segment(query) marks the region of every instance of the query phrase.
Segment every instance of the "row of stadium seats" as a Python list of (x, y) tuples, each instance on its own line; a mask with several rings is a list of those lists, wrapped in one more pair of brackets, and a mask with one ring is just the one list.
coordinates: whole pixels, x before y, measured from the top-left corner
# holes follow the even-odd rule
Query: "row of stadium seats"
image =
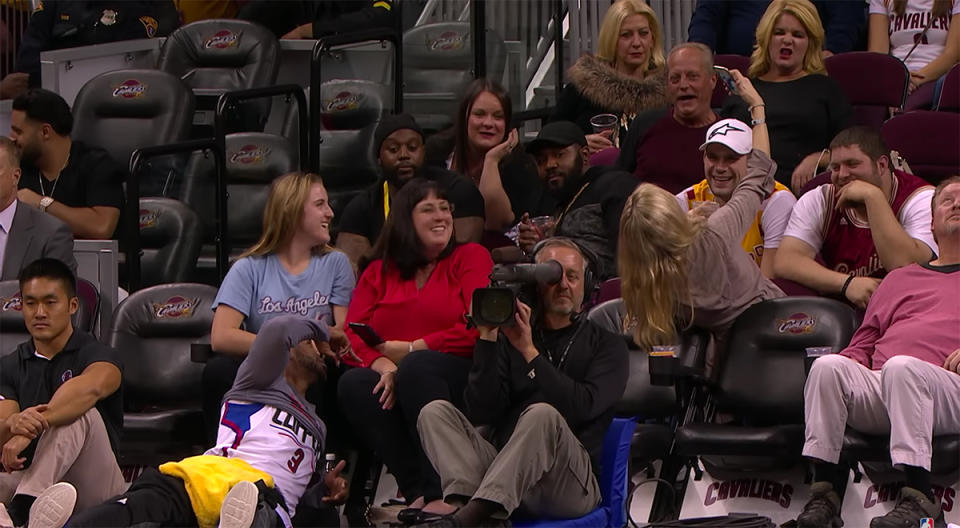
[[(802, 464), (801, 449), (804, 436), (803, 411), (806, 351), (810, 347), (830, 347), (835, 353), (846, 346), (860, 322), (855, 310), (845, 304), (825, 298), (791, 297), (762, 302), (750, 308), (735, 321), (726, 350), (718, 351), (714, 374), (708, 379), (703, 370), (709, 344), (709, 333), (693, 327), (684, 332), (676, 349), (678, 358), (665, 364), (651, 362), (646, 354), (637, 353), (629, 336), (624, 336), (631, 348), (629, 381), (604, 444), (603, 502), (598, 510), (578, 521), (624, 523), (628, 472), (632, 460), (634, 473), (658, 460), (664, 463), (660, 473), (668, 479), (682, 468), (691, 468), (695, 480), (702, 474), (701, 465), (713, 475), (741, 475), (761, 471), (784, 471)], [(124, 355), (125, 429), (120, 461), (123, 466), (152, 464), (199, 452), (203, 444), (200, 403), (202, 365), (193, 361), (196, 346), (209, 343), (215, 287), (199, 284), (177, 283), (155, 286), (135, 292), (117, 308), (112, 326), (102, 339)], [(0, 328), (6, 344), (28, 338), (20, 314), (17, 282), (0, 282)], [(845, 440), (844, 458), (851, 462), (888, 460), (887, 437), (872, 437), (849, 431)], [(960, 470), (960, 435), (939, 436), (934, 439), (933, 474), (947, 474)], [(614, 298), (594, 307), (588, 317), (611, 331), (622, 332), (623, 300)], [(96, 313), (96, 291), (81, 286), (82, 309), (76, 320), (80, 328)], [(654, 515), (674, 515), (679, 505), (674, 494), (683, 489), (658, 492)]]

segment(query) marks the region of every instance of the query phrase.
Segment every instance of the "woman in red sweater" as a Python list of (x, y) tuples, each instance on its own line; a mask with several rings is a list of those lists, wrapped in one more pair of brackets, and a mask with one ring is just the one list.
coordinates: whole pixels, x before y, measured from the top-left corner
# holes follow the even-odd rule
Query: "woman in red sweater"
[(488, 284), (493, 264), (488, 251), (476, 243), (458, 245), (454, 238), (452, 211), (442, 189), (433, 181), (416, 179), (404, 185), (391, 204), (391, 210), (373, 252), (373, 260), (366, 267), (354, 291), (347, 313), (347, 323), (367, 323), (385, 342), (375, 347), (367, 346), (352, 329), (346, 331), (356, 356), (344, 360), (355, 367), (344, 374), (338, 385), (339, 404), (359, 436), (383, 459), (411, 507), (403, 517), (420, 522), (430, 519), (430, 514), (448, 514), (450, 507), (442, 502), (439, 478), (421, 449), (416, 424), (422, 406), (438, 398), (460, 404), (478, 332), (467, 328), (464, 314), (468, 313), (473, 291)]

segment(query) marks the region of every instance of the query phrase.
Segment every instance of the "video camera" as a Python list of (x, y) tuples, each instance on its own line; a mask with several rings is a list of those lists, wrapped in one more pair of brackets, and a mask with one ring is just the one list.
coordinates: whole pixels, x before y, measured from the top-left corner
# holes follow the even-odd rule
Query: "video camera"
[(490, 274), (491, 286), (476, 289), (472, 296), (472, 318), (475, 325), (482, 326), (508, 326), (514, 322), (517, 298), (529, 305), (533, 305), (536, 292), (524, 287), (535, 285), (549, 285), (558, 283), (563, 277), (563, 267), (555, 259), (542, 263), (496, 264)]

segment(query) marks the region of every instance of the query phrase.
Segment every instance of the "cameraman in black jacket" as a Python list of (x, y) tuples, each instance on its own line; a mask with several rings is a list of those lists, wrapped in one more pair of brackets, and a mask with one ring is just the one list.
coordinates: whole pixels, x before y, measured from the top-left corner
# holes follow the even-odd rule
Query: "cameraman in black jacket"
[[(583, 302), (588, 260), (575, 242), (562, 237), (545, 240), (534, 257), (538, 264), (556, 259), (564, 269), (560, 283), (538, 287), (540, 314), (531, 322), (531, 308), (518, 301), (514, 325), (499, 328), (481, 326), (465, 394), (466, 416), (448, 402), (434, 401), (422, 409), (417, 426), (426, 453), (441, 477), (444, 500), (461, 508), (454, 514), (429, 526), (476, 526), (487, 519), (506, 519), (516, 510), (523, 516), (565, 518), (582, 516), (594, 509), (601, 499), (597, 481), (603, 438), (613, 416), (614, 406), (622, 396), (628, 377), (628, 359), (625, 341), (577, 314)], [(473, 425), (493, 426), (489, 441)]]

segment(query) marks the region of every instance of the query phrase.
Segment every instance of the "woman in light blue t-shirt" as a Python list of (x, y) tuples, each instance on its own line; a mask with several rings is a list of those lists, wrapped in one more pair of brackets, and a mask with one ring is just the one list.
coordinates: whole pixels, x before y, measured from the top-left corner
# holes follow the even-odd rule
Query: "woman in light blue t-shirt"
[[(261, 239), (235, 262), (224, 279), (213, 305), (215, 312), (211, 334), (211, 345), (217, 353), (205, 366), (203, 377), (205, 419), (211, 441), (216, 433), (223, 396), (232, 385), (238, 368), (253, 342), (257, 331), (270, 318), (284, 314), (297, 314), (306, 318), (320, 319), (337, 328), (342, 326), (355, 282), (355, 275), (347, 255), (330, 247), (330, 225), (334, 216), (321, 178), (314, 174), (291, 173), (280, 177), (273, 183), (264, 213)], [(313, 343), (305, 343), (298, 346), (316, 347)], [(332, 353), (327, 349), (313, 353)]]

